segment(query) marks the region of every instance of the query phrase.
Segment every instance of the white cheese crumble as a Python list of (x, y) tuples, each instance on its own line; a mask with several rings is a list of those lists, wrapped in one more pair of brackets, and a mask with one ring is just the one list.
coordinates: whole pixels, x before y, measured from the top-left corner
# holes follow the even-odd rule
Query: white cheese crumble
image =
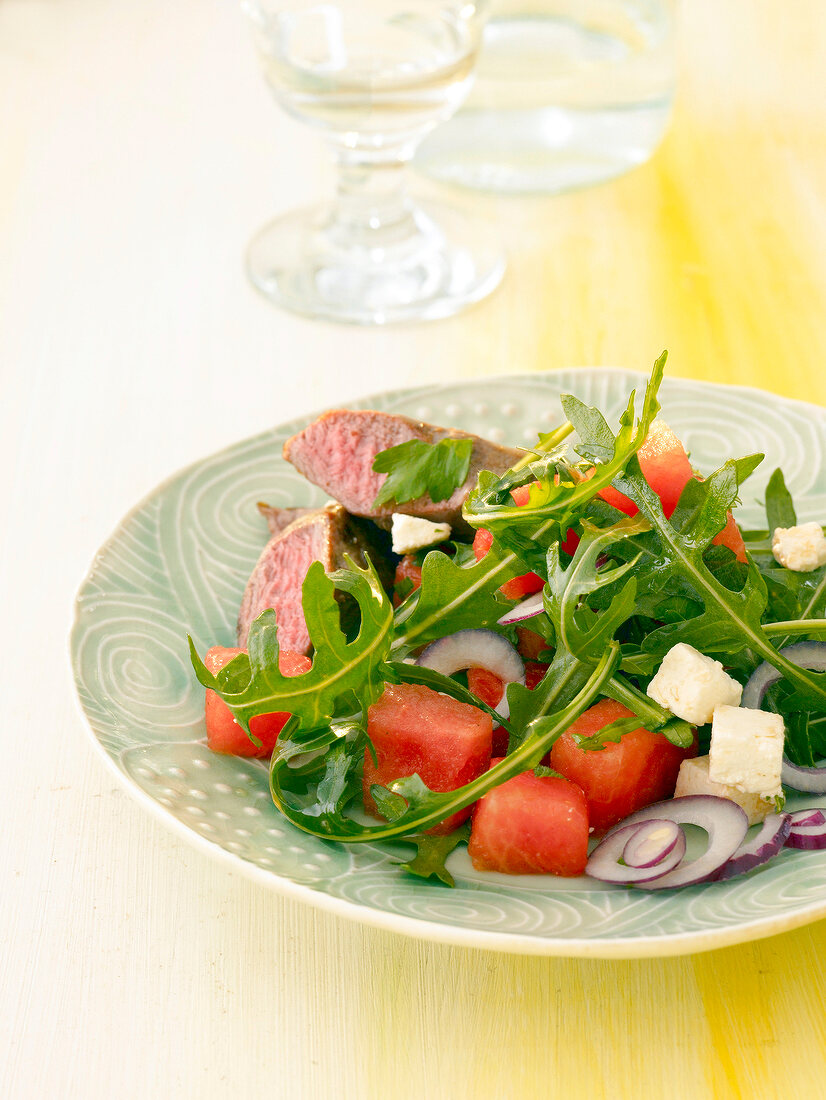
[(784, 723), (781, 715), (761, 710), (722, 705), (714, 709), (711, 737), (709, 778), (713, 781), (728, 784), (744, 792), (756, 794), (768, 799), (782, 795), (781, 775), (784, 741)]
[(421, 518), (395, 513), (392, 516), (391, 532), (393, 553), (404, 554), (445, 541), (451, 537), (451, 526), (446, 523), (437, 523)]
[(715, 707), (721, 704), (739, 705), (742, 694), (742, 686), (726, 673), (721, 663), (704, 655), (688, 644), (678, 642), (665, 656), (659, 669), (647, 688), (647, 695), (676, 716), (694, 725), (703, 725), (711, 721)]
[(775, 528), (772, 538), (772, 553), (777, 562), (788, 569), (798, 572), (811, 572), (826, 563), (826, 537), (821, 526), (816, 521), (788, 528)]
[(705, 756), (684, 760), (681, 764), (673, 797), (696, 795), (712, 795), (728, 799), (737, 803), (747, 815), (749, 826), (762, 820), (776, 809), (775, 803), (756, 794), (743, 792), (734, 786), (712, 781), (709, 776), (710, 756)]

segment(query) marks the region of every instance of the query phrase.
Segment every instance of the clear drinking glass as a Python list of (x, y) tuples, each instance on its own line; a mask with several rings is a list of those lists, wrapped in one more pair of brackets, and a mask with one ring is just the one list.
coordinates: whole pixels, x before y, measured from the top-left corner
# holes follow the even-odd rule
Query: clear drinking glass
[(660, 143), (670, 123), (675, 82), (675, 46), (676, 0), (492, 0), (472, 92), (454, 119), (426, 138), (417, 152), (416, 167), (441, 181), (503, 193), (554, 193), (595, 184), (621, 174), (648, 160)]
[(455, 111), (470, 87), (487, 0), (336, 0), (332, 4), (299, 0), (243, 0), (251, 20), (266, 79), (282, 107), (294, 117), (319, 129), (332, 147), (339, 165), (338, 193), (334, 202), (289, 213), (267, 225), (253, 240), (246, 259), (251, 282), (269, 298), (292, 311), (337, 321), (375, 323), (445, 317), (486, 295), (497, 285), (505, 268), (501, 250), (485, 229), (451, 208), (414, 204), (404, 188), (405, 168), (423, 135)]

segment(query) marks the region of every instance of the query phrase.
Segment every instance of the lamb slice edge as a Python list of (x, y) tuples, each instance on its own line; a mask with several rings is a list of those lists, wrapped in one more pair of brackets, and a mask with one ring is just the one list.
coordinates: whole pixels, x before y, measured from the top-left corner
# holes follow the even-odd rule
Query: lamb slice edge
[[(326, 573), (345, 566), (347, 555), (363, 567), (369, 556), (383, 584), (389, 585), (392, 572), (388, 552), (389, 546), (386, 534), (367, 522), (349, 515), (341, 505), (335, 504), (312, 510), (295, 520), (268, 541), (253, 570), (242, 598), (237, 627), (237, 645), (246, 647), (251, 622), (267, 608), (275, 609), (279, 646), (306, 655), (311, 646), (301, 604), (301, 588), (309, 566), (316, 560), (321, 561)], [(337, 598), (342, 605), (342, 624), (346, 631), (353, 610), (353, 602), (337, 591)]]
[[(461, 509), (481, 470), (485, 468), (497, 474), (503, 473), (523, 457), (524, 450), (502, 446), (469, 433), (443, 428), (396, 414), (375, 411), (338, 409), (325, 413), (284, 443), (283, 455), (299, 472), (338, 501), (352, 514), (386, 524), (394, 512), (450, 524), (455, 530), (466, 533), (470, 530), (462, 518)], [(435, 444), (444, 438), (472, 440), (473, 446), (468, 476), (447, 501), (434, 502), (426, 495), (413, 501), (374, 508), (373, 503), (386, 476), (372, 470), (373, 461), (379, 452), (413, 439)]]

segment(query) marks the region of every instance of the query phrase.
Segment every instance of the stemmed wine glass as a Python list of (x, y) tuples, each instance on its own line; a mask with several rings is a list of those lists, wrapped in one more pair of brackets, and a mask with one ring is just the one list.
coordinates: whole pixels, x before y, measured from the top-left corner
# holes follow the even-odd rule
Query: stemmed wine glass
[(339, 166), (338, 192), (333, 202), (288, 213), (267, 225), (252, 241), (247, 256), (248, 273), (254, 285), (277, 304), (297, 312), (331, 320), (367, 324), (446, 317), (485, 296), (499, 283), (505, 267), (499, 244), (486, 228), (448, 206), (413, 203), (404, 186), (405, 168), (422, 136), (455, 111), (469, 90), (488, 0), (244, 0), (243, 7), (251, 19), (265, 75), (279, 103), (289, 114), (320, 129), (331, 145)]

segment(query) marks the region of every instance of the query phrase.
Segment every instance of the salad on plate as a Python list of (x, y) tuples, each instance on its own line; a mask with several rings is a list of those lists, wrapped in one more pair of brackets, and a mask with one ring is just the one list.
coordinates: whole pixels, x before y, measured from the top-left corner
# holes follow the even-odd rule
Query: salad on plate
[(637, 408), (633, 391), (616, 426), (572, 395), (561, 399), (566, 421), (523, 450), (387, 413), (335, 409), (287, 441), (284, 457), (333, 499), (321, 509), (259, 507), (272, 533), (247, 585), (239, 614), (237, 648), (214, 647), (202, 658), (190, 642), (195, 674), (206, 689), (207, 744), (218, 752), (270, 757), (270, 789), (275, 806), (299, 829), (341, 844), (395, 840), (415, 845), (405, 871), (453, 884), (444, 860), (463, 843), (477, 871), (589, 877), (654, 891), (732, 877), (796, 847), (826, 847), (826, 808), (784, 812), (784, 790), (826, 793), (826, 646), (826, 536), (818, 523), (799, 524), (780, 469), (767, 482), (765, 529), (745, 532), (735, 520), (742, 485), (763, 459), (759, 453), (727, 461), (716, 471), (695, 471), (680, 440), (657, 414), (665, 354), (657, 361)]

